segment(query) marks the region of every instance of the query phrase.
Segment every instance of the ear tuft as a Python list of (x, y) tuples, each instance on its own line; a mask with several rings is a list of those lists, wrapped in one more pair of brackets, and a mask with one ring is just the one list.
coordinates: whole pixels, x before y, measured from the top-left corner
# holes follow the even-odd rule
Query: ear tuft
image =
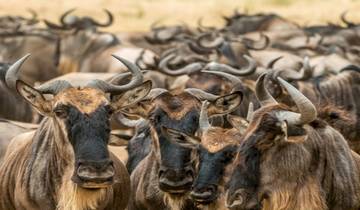
[(51, 103), (45, 99), (41, 92), (40, 92), (24, 82), (20, 80), (16, 80), (16, 88), (19, 94), (28, 102), (41, 114), (45, 116), (47, 116), (51, 115), (52, 111)]
[(193, 136), (190, 136), (180, 131), (177, 131), (177, 130), (164, 127), (161, 127), (162, 130), (171, 142), (187, 148), (196, 148), (200, 143), (200, 139), (197, 138)]
[(151, 81), (147, 81), (137, 87), (134, 88), (125, 92), (120, 95), (117, 95), (113, 96), (112, 101), (113, 107), (118, 111), (122, 108), (128, 107), (135, 104), (139, 102), (145, 97), (146, 97), (151, 90), (152, 86), (152, 82)]
[(242, 101), (242, 99), (243, 95), (241, 91), (236, 91), (236, 92), (217, 98), (215, 101), (211, 102), (211, 103), (208, 109), (208, 114), (209, 116), (218, 115), (224, 115), (232, 112), (239, 107)]

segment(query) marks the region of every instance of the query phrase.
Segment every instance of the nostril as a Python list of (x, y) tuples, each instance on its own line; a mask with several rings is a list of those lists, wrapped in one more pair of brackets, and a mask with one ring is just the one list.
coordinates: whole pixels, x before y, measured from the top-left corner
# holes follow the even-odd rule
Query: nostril
[(158, 174), (160, 178), (161, 177), (162, 177), (165, 172), (165, 170), (161, 169), (160, 169)]
[(193, 177), (193, 171), (192, 170), (188, 170), (187, 172), (186, 170), (186, 176), (189, 177)]

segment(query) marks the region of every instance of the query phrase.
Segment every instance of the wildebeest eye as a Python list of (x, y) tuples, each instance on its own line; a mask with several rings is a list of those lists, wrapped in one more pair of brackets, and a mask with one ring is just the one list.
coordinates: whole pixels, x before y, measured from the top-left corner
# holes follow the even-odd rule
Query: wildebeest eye
[(65, 106), (60, 106), (62, 107), (58, 107), (54, 109), (54, 112), (56, 116), (63, 119), (67, 117), (68, 115), (68, 108)]
[(111, 116), (114, 112), (114, 110), (112, 106), (108, 105), (106, 105), (105, 108), (109, 116)]
[(225, 155), (225, 159), (226, 163), (227, 161), (231, 161), (234, 157), (235, 156), (235, 152), (233, 151), (227, 151), (223, 154)]

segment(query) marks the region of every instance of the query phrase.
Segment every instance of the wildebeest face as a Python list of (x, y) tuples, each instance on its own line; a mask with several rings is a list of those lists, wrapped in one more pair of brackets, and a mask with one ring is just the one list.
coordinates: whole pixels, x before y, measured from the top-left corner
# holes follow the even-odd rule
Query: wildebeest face
[(278, 114), (280, 110), (289, 110), (282, 105), (275, 105), (262, 108), (256, 112), (253, 119), (244, 135), (244, 137), (234, 161), (234, 166), (231, 178), (226, 188), (227, 192), (227, 206), (231, 209), (260, 209), (261, 205), (261, 200), (269, 194), (264, 190), (259, 190), (260, 184), (260, 180), (263, 180), (263, 177), (269, 176), (269, 170), (264, 170), (266, 167), (266, 160), (271, 160), (271, 155), (279, 153), (280, 149), (279, 148), (285, 149), (295, 143), (303, 141), (305, 137), (304, 129), (300, 126), (298, 127), (293, 125), (288, 127), (287, 121), (278, 120)]
[[(193, 135), (198, 130), (199, 124), (200, 101), (196, 93), (183, 92), (179, 94), (173, 94), (166, 91), (150, 100), (145, 100), (138, 104), (135, 109), (126, 109), (127, 114), (135, 114), (145, 116), (149, 119), (152, 129), (153, 150), (158, 162), (159, 168), (158, 174), (159, 180), (159, 185), (161, 190), (171, 193), (182, 193), (190, 190), (193, 181), (194, 171), (193, 156), (194, 150), (191, 148), (183, 147), (173, 142), (173, 137), (168, 131), (172, 129), (176, 130), (186, 135)], [(225, 114), (234, 110), (241, 104), (242, 95), (239, 91), (234, 93), (216, 98), (210, 104), (208, 110), (211, 115)]]
[(163, 127), (171, 128), (179, 130), (190, 135), (195, 133), (198, 127), (199, 107), (200, 103), (195, 99), (185, 95), (173, 96), (166, 94), (157, 99), (157, 107), (151, 112), (149, 119), (153, 128), (156, 133), (155, 144), (158, 150), (157, 153), (160, 155), (159, 162), (160, 167), (158, 172), (160, 189), (166, 192), (173, 193), (183, 193), (189, 190), (192, 184), (194, 174), (193, 170), (194, 166), (192, 161), (192, 150), (188, 148), (185, 148), (171, 142), (168, 134)]
[(20, 94), (40, 112), (52, 118), (53, 124), (55, 131), (54, 135), (58, 135), (60, 145), (67, 147), (74, 161), (74, 168), (72, 181), (78, 185), (85, 188), (101, 188), (106, 187), (112, 184), (115, 171), (113, 164), (109, 156), (109, 152), (107, 146), (110, 135), (110, 128), (109, 121), (113, 112), (118, 112), (121, 108), (136, 102), (145, 96), (151, 90), (151, 83), (146, 82), (142, 85), (118, 95), (112, 95), (110, 100), (102, 90), (88, 87), (84, 88), (75, 88), (71, 87), (63, 90), (57, 94), (50, 100), (46, 100), (42, 94), (35, 89), (20, 81), (17, 81), (17, 88)]
[(119, 43), (118, 42), (117, 38), (111, 34), (103, 33), (103, 34), (91, 31), (78, 31), (77, 33), (69, 35), (64, 35), (61, 39), (59, 43), (59, 70), (63, 73), (75, 72), (79, 71), (81, 65), (85, 58), (89, 58), (91, 54), (94, 54), (95, 52), (99, 52), (99, 50), (104, 50)]
[[(221, 193), (226, 181), (226, 174), (233, 159), (236, 153), (237, 146), (240, 142), (241, 134), (240, 130), (234, 128), (226, 129), (219, 127), (211, 127), (204, 130), (201, 128), (204, 123), (200, 123), (200, 129), (202, 132), (200, 138), (190, 136), (175, 130), (168, 130), (171, 136), (171, 140), (184, 147), (192, 148), (196, 149), (198, 156), (198, 165), (197, 176), (193, 184), (191, 193), (190, 194), (191, 198), (196, 202), (203, 205), (208, 205), (212, 203), (215, 203)], [(200, 118), (201, 120), (205, 121), (204, 118), (207, 118), (203, 113)], [(208, 108), (204, 104), (201, 113)], [(237, 123), (241, 120), (236, 120), (237, 127), (242, 127)], [(235, 120), (230, 124), (234, 125)]]

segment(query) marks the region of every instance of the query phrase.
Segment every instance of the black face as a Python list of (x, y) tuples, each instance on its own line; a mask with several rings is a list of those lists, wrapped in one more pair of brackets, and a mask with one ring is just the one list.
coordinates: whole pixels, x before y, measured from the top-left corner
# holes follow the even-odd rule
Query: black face
[(259, 185), (260, 177), (260, 152), (253, 145), (249, 144), (251, 141), (241, 145), (236, 161), (238, 161), (235, 165), (234, 170), (230, 179), (226, 186), (227, 196), (226, 201), (230, 209), (254, 210), (261, 209), (261, 205), (258, 201), (257, 194), (257, 190)]
[(194, 165), (191, 159), (191, 154), (192, 150), (188, 148), (185, 148), (174, 143), (169, 140), (169, 135), (161, 128), (163, 127), (175, 129), (190, 135), (194, 135), (194, 134), (198, 128), (198, 122), (199, 114), (197, 110), (193, 110), (187, 113), (185, 116), (178, 120), (171, 119), (162, 109), (156, 109), (149, 118), (152, 125), (156, 130), (159, 140), (161, 157), (159, 173), (159, 185), (160, 189), (166, 192), (175, 194), (182, 193), (190, 190), (193, 181), (194, 171)]
[(217, 199), (218, 195), (218, 191), (217, 187), (224, 176), (225, 168), (232, 160), (236, 152), (236, 146), (230, 145), (215, 153), (211, 153), (207, 150), (201, 146), (198, 148), (199, 160), (199, 168), (198, 175), (194, 182), (193, 187), (191, 194), (191, 198), (196, 202), (203, 204), (209, 204)]
[(72, 180), (79, 185), (86, 188), (98, 188), (107, 186), (112, 184), (115, 171), (107, 148), (110, 132), (109, 118), (111, 113), (111, 108), (106, 106), (101, 106), (91, 113), (87, 114), (82, 113), (76, 108), (72, 106), (57, 106), (54, 111), (58, 117), (64, 119), (67, 131), (68, 137), (73, 148), (75, 156), (75, 168)]
[(146, 122), (146, 124), (136, 127), (136, 132), (134, 136), (129, 142), (127, 146), (127, 148), (129, 156), (128, 161), (126, 166), (130, 174), (131, 174), (136, 167), (149, 153), (151, 149), (151, 139), (150, 128), (148, 124)]

